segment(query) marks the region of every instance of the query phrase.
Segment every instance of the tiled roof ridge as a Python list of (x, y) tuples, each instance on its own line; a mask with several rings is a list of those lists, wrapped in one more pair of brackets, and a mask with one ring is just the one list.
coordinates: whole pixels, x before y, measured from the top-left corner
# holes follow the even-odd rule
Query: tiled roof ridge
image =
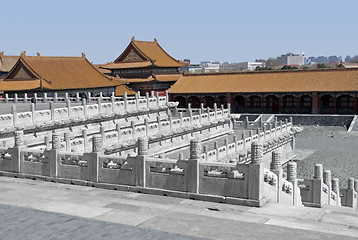
[[(183, 63), (183, 64), (186, 62), (183, 62), (174, 58), (163, 49), (159, 43), (155, 40), (154, 43), (156, 43), (161, 50), (172, 59), (177, 62), (179, 63)], [(186, 64), (187, 65), (190, 63)]]
[(91, 65), (92, 68), (96, 70), (94, 71), (96, 71), (101, 75), (109, 80), (113, 82), (113, 78), (111, 77), (109, 77), (99, 71), (86, 57), (82, 57), (80, 58), (84, 58), (87, 63)]
[[(44, 78), (38, 73), (37, 72), (31, 64), (27, 61), (26, 60), (26, 56), (24, 57), (20, 56), (20, 59), (18, 60), (22, 61), (23, 64), (27, 66), (30, 71), (32, 71), (35, 76), (37, 76), (40, 81), (40, 88), (44, 88), (42, 82), (43, 80), (47, 82), (47, 83), (51, 85), (52, 83), (51, 81)], [(38, 57), (40, 56), (35, 56)]]
[(357, 71), (358, 69), (356, 68), (346, 68), (348, 69), (342, 68), (329, 68), (327, 69), (308, 69), (280, 70), (274, 70), (256, 71), (252, 71), (232, 72), (223, 72), (205, 73), (201, 73), (197, 74), (193, 73), (187, 73), (183, 72), (184, 76), (201, 76), (220, 75), (237, 75), (256, 74), (265, 74), (270, 73), (268, 74), (281, 73), (294, 73), (313, 72), (321, 72), (340, 71)]

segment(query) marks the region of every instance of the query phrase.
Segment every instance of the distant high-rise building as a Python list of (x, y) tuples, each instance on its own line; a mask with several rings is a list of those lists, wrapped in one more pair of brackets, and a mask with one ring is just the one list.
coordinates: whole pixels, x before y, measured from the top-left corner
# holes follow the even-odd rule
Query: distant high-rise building
[(305, 62), (306, 56), (302, 54), (302, 55), (290, 53), (286, 53), (288, 54), (281, 55), (280, 57), (277, 57), (277, 59), (281, 64), (282, 65), (299, 65), (297, 66), (305, 65)]

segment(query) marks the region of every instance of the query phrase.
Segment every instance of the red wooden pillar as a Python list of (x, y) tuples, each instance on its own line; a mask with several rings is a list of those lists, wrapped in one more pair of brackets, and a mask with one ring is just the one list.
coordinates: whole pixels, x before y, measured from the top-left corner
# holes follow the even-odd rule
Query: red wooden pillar
[(187, 109), (188, 105), (188, 96), (186, 94), (185, 99), (185, 106)]
[(245, 111), (247, 114), (248, 110), (248, 97), (246, 94), (245, 99)]
[(296, 95), (296, 114), (299, 113), (299, 97), (300, 96)]
[(264, 113), (264, 95), (262, 95), (261, 98), (261, 113)]
[(354, 114), (357, 114), (357, 96), (355, 93), (354, 98), (354, 109), (353, 110)]
[(202, 100), (202, 96), (200, 94), (199, 96), (199, 106), (201, 106)]
[(279, 95), (278, 100), (278, 113), (281, 113), (281, 95)]
[(217, 96), (215, 94), (214, 99), (214, 103), (218, 104), (217, 103)]
[(312, 92), (312, 114), (316, 114), (319, 113), (319, 94), (316, 92)]
[(336, 94), (334, 96), (334, 114), (336, 114), (337, 105), (337, 101)]

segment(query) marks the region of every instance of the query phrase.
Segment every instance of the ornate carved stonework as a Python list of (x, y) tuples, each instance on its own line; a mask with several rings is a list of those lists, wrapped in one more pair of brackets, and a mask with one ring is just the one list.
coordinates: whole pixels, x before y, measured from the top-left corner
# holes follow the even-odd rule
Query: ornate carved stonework
[(138, 140), (138, 155), (147, 155), (148, 153), (148, 138), (144, 137), (140, 137)]
[(60, 149), (61, 147), (61, 141), (60, 134), (55, 132), (54, 134), (53, 132), (52, 139), (52, 149)]
[(102, 136), (98, 134), (96, 135), (94, 135), (92, 141), (93, 152), (100, 152), (102, 147)]
[(200, 144), (198, 139), (192, 139), (190, 142), (190, 159), (199, 159), (200, 157), (200, 151), (201, 149)]
[(251, 145), (251, 162), (254, 163), (258, 163), (262, 162), (263, 158), (263, 145), (261, 143), (257, 142), (253, 142)]
[(282, 156), (282, 152), (278, 151), (273, 151), (272, 153), (272, 157), (271, 168), (272, 170), (281, 168), (282, 166), (282, 161), (281, 163)]
[(139, 54), (135, 53), (136, 52), (132, 49), (128, 54), (122, 61), (123, 62), (140, 62), (144, 60), (139, 56), (137, 55)]
[(287, 179), (288, 181), (292, 181), (296, 180), (297, 176), (297, 164), (294, 162), (289, 162), (287, 165)]
[(14, 133), (15, 141), (15, 146), (19, 146), (23, 145), (23, 132), (21, 131), (17, 131)]

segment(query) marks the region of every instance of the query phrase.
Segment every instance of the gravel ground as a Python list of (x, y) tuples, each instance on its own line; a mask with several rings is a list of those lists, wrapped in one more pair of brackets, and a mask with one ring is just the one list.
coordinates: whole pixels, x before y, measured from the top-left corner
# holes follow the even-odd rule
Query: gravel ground
[(347, 132), (346, 128), (344, 127), (305, 126), (303, 132), (297, 135), (296, 142), (296, 148), (298, 163), (298, 178), (312, 178), (313, 174), (314, 166), (317, 162), (323, 164), (324, 169), (329, 169), (332, 173), (332, 177), (336, 177), (340, 179), (341, 188), (345, 188), (347, 185), (347, 178), (352, 177), (358, 180), (358, 132)]

